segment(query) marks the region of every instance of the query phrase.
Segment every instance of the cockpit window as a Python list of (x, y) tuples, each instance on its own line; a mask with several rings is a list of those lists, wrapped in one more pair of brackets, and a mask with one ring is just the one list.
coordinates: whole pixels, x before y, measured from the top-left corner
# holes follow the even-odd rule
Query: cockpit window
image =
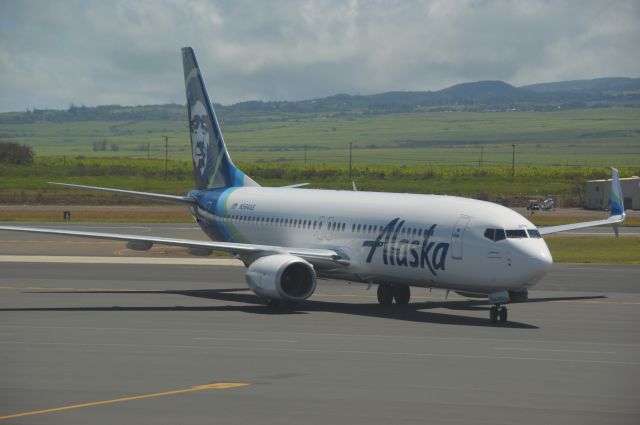
[(485, 230), (484, 236), (489, 239), (497, 242), (498, 241), (505, 239), (505, 231), (502, 229), (494, 229), (490, 228)]
[(541, 236), (540, 232), (536, 229), (528, 229), (527, 231), (530, 237), (533, 238), (541, 238)]
[(489, 229), (491, 228), (487, 229), (486, 228), (484, 235), (485, 237), (493, 241), (494, 239), (495, 233), (495, 229)]
[(515, 230), (506, 230), (506, 234), (507, 238), (528, 238), (528, 236), (525, 230), (523, 229), (519, 229)]

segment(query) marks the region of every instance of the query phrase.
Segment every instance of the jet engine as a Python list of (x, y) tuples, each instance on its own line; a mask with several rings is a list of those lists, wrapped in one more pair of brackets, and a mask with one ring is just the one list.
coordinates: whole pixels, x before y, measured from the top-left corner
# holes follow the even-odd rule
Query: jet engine
[(246, 271), (246, 279), (249, 287), (258, 295), (268, 300), (300, 301), (306, 299), (312, 295), (316, 287), (316, 274), (312, 265), (303, 259), (292, 255), (282, 254), (276, 254), (259, 258), (249, 265)]

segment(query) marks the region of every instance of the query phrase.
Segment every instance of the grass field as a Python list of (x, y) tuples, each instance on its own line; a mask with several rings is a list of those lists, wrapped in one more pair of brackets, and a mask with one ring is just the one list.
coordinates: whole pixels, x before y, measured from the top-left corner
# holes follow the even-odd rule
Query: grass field
[(620, 264), (640, 264), (640, 238), (618, 238), (596, 237), (573, 237), (569, 238), (557, 237), (545, 238), (555, 262), (566, 263), (597, 263)]
[[(458, 195), (493, 201), (508, 200), (512, 206), (523, 205), (532, 197), (555, 196), (565, 207), (580, 206), (585, 180), (609, 177), (610, 171), (604, 167), (519, 167), (512, 178), (510, 167), (420, 166), (374, 165), (356, 165), (353, 169), (353, 178), (360, 190), (408, 193), (428, 193)], [(0, 204), (33, 203), (37, 204), (65, 203), (86, 204), (105, 203), (112, 204), (136, 202), (128, 198), (101, 193), (71, 190), (49, 185), (47, 181), (56, 181), (173, 194), (186, 194), (193, 186), (191, 161), (170, 161), (165, 179), (165, 161), (118, 158), (67, 159), (51, 157), (40, 157), (30, 166), (0, 166)], [(351, 189), (348, 166), (335, 164), (239, 163), (244, 172), (265, 186), (280, 186), (294, 183), (309, 182), (312, 188)], [(640, 174), (640, 167), (620, 167), (621, 176)]]
[[(640, 108), (608, 108), (603, 109), (582, 109), (553, 112), (491, 112), (481, 113), (459, 112), (434, 112), (373, 115), (274, 114), (252, 117), (250, 121), (221, 116), (223, 130), (232, 157), (239, 162), (303, 162), (306, 148), (307, 162), (314, 164), (328, 163), (348, 164), (348, 143), (354, 144), (353, 160), (355, 164), (388, 164), (416, 166), (459, 165), (511, 166), (512, 144), (516, 145), (516, 166), (541, 165), (568, 166), (637, 166), (640, 153)], [(169, 157), (174, 160), (186, 160), (191, 156), (186, 119), (178, 121), (139, 121), (38, 123), (32, 124), (0, 124), (0, 139), (31, 145), (39, 156), (95, 157), (164, 158), (165, 150), (164, 135), (168, 136)], [(105, 151), (93, 151), (94, 142), (107, 141)]]

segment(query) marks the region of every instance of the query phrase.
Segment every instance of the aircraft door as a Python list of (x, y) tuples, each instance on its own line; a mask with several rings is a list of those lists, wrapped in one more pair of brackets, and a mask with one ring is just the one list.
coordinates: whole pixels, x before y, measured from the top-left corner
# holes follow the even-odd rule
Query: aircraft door
[(466, 216), (461, 216), (456, 223), (454, 227), (452, 232), (451, 243), (451, 259), (461, 260), (463, 257), (463, 240), (466, 228), (471, 218), (472, 217)]

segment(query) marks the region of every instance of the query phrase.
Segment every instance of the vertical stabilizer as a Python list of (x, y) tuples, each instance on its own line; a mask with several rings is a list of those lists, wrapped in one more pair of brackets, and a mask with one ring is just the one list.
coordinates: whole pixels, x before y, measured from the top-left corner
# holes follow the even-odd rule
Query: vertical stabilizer
[(234, 166), (228, 154), (213, 106), (210, 100), (192, 47), (184, 47), (182, 51), (187, 104), (192, 150), (194, 176), (197, 190), (240, 186), (259, 186), (255, 182)]

